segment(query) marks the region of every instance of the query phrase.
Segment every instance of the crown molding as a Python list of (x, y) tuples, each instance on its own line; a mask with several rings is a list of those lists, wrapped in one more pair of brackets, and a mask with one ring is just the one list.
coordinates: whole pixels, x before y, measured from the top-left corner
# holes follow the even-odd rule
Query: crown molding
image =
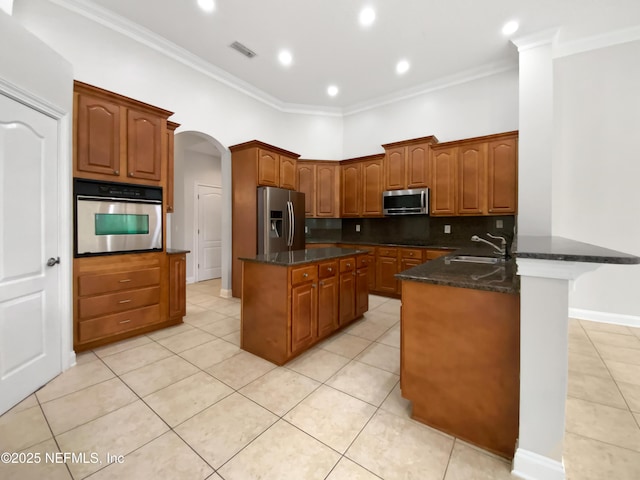
[(553, 58), (559, 58), (585, 52), (640, 40), (640, 25), (633, 27), (614, 31), (579, 39), (556, 45), (553, 50)]
[(511, 42), (518, 48), (518, 52), (520, 53), (527, 50), (545, 45), (552, 45), (556, 42), (559, 29), (558, 28), (554, 28), (518, 37), (512, 39)]
[(48, 0), (59, 6), (93, 21), (111, 30), (126, 36), (195, 70), (281, 112), (295, 114), (328, 116), (340, 118), (403, 100), (507, 71), (517, 69), (517, 61), (507, 61), (490, 64), (464, 71), (407, 89), (344, 108), (288, 103), (270, 95), (262, 90), (197, 56), (185, 49), (149, 30), (88, 0)]

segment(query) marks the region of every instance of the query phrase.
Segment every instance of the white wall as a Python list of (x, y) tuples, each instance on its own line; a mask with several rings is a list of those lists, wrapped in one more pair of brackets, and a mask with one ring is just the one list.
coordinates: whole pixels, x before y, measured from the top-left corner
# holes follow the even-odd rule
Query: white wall
[(380, 145), (397, 141), (431, 135), (435, 135), (441, 142), (503, 132), (518, 129), (518, 70), (514, 69), (464, 83), (436, 90), (397, 102), (345, 116), (344, 121), (344, 159), (384, 152)]
[(76, 79), (176, 112), (171, 119), (182, 124), (181, 129), (205, 132), (226, 146), (257, 139), (300, 154), (306, 157), (333, 158), (341, 156), (342, 121), (340, 117), (301, 115), (284, 113), (219, 82), (132, 39), (45, 0), (22, 0), (14, 5), (14, 17), (73, 64)]
[[(557, 59), (554, 63), (556, 100), (555, 123), (558, 130), (553, 180), (553, 234), (634, 254), (640, 256), (640, 160), (638, 156), (638, 137), (640, 130), (640, 40)], [(589, 311), (586, 316), (602, 312), (635, 316), (635, 320), (640, 327), (640, 300), (637, 287), (640, 283), (640, 266), (605, 266), (580, 278), (570, 298), (570, 307)]]
[(194, 239), (195, 223), (195, 216), (194, 199), (196, 183), (214, 186), (222, 186), (221, 157), (193, 151), (187, 149), (190, 143), (189, 137), (193, 134), (184, 133), (175, 135), (175, 153), (174, 158), (175, 172), (174, 195), (174, 213), (171, 218), (172, 238), (171, 247), (190, 250), (191, 253), (187, 254), (187, 278), (192, 282), (194, 277), (196, 256)]

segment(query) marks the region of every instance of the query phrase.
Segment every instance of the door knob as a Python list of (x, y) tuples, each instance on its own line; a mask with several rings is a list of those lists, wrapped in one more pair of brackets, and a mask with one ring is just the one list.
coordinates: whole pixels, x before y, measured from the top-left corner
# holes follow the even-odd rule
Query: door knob
[(55, 258), (52, 257), (48, 259), (46, 265), (50, 267), (52, 267), (55, 265), (60, 263), (60, 257), (57, 257)]

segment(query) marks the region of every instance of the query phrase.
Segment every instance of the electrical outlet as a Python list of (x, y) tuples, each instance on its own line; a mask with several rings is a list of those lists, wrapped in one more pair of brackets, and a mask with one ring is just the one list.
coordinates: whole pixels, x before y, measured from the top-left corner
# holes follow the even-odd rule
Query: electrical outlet
[(360, 232), (361, 230), (360, 225), (358, 224), (356, 224), (355, 229), (356, 232)]
[(309, 229), (308, 226), (305, 226), (305, 233), (309, 233)]
[(496, 219), (496, 228), (501, 229), (503, 228), (503, 221), (502, 219), (498, 219), (497, 221)]
[(451, 225), (444, 225), (444, 233), (449, 234), (451, 233)]

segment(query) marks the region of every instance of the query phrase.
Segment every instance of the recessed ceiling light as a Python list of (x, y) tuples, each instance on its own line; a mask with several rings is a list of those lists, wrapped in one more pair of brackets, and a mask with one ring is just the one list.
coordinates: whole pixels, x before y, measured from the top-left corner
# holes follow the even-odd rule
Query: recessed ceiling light
[(291, 65), (292, 61), (292, 55), (289, 51), (285, 50), (283, 50), (278, 54), (278, 58), (280, 62), (283, 66), (287, 66)]
[(402, 60), (397, 63), (396, 68), (396, 72), (401, 75), (405, 73), (409, 70), (410, 66), (409, 62), (406, 60)]
[(337, 95), (339, 91), (338, 87), (334, 85), (330, 85), (327, 90), (328, 95), (333, 97)]
[(508, 36), (514, 33), (518, 30), (519, 26), (518, 22), (516, 21), (509, 21), (504, 25), (502, 29), (502, 33), (506, 36)]
[(211, 12), (213, 11), (215, 7), (214, 0), (198, 0), (198, 4), (200, 8), (206, 12)]
[(376, 15), (375, 10), (370, 7), (366, 7), (361, 10), (359, 16), (359, 20), (361, 25), (366, 27), (371, 25), (375, 21)]

